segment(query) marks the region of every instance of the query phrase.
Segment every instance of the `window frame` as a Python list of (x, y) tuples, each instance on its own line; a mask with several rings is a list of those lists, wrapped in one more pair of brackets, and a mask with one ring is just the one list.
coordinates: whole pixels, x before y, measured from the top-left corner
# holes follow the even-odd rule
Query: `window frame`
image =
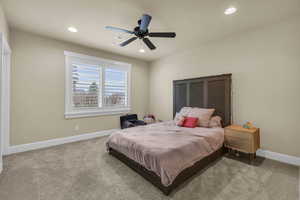
[[(65, 119), (74, 118), (89, 117), (107, 115), (114, 115), (127, 113), (131, 111), (131, 64), (112, 60), (105, 59), (97, 57), (76, 53), (68, 51), (64, 51), (65, 59)], [(105, 68), (112, 68), (127, 71), (127, 105), (125, 106), (102, 107), (92, 108), (73, 108), (73, 86), (72, 72), (74, 63), (81, 64), (98, 65), (101, 69), (101, 78), (100, 82), (99, 87), (101, 98), (99, 98), (98, 101), (101, 99), (102, 104), (103, 103), (103, 99), (104, 89), (103, 91), (105, 80)]]

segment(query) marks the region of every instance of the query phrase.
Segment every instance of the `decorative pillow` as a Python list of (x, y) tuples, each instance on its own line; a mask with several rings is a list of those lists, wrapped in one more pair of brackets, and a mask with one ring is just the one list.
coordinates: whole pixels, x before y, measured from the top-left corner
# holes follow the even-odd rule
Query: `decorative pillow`
[(219, 116), (213, 116), (210, 120), (209, 124), (209, 128), (213, 128), (222, 127), (222, 122), (221, 124), (222, 118)]
[(183, 123), (183, 127), (192, 128), (193, 128), (197, 127), (198, 123), (198, 118), (194, 117), (186, 117)]
[(209, 127), (209, 125), (210, 119), (213, 114), (215, 110), (216, 109), (195, 108), (197, 107), (193, 108), (192, 109), (188, 114), (187, 117), (194, 117), (198, 118), (198, 126), (203, 127), (207, 127), (205, 128)]
[(184, 122), (185, 118), (184, 116), (178, 113), (177, 112), (174, 118), (174, 123), (175, 121), (176, 126), (182, 126)]

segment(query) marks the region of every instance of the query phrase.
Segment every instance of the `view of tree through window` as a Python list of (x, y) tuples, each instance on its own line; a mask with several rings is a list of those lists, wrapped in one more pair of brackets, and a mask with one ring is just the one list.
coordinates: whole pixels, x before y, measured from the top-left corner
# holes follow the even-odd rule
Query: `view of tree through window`
[(73, 106), (76, 107), (99, 107), (99, 95), (100, 73), (100, 67), (96, 66), (80, 65), (73, 65), (72, 75), (73, 83)]

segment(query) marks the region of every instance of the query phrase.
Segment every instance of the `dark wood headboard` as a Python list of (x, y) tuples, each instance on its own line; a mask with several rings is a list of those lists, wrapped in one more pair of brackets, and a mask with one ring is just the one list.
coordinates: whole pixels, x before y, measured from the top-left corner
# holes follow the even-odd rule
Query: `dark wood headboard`
[(177, 80), (173, 81), (173, 115), (175, 116), (176, 112), (179, 112), (181, 108), (186, 106), (190, 107), (209, 108), (215, 108), (216, 110), (214, 114), (222, 117), (223, 122), (223, 126), (231, 125), (231, 74), (224, 74), (222, 75), (212, 76), (196, 78), (191, 79)]

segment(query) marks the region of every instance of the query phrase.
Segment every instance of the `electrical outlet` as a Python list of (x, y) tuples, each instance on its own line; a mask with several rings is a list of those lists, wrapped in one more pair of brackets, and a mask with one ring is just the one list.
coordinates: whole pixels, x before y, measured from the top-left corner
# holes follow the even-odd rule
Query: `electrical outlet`
[(75, 126), (74, 130), (77, 131), (79, 130), (79, 125), (75, 125)]

